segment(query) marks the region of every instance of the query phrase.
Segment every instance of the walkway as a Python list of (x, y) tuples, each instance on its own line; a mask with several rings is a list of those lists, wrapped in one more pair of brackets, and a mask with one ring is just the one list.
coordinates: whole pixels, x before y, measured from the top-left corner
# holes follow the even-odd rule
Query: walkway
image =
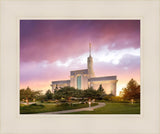
[(53, 112), (39, 113), (40, 114), (57, 114), (70, 113), (84, 111), (92, 111), (97, 108), (103, 107), (107, 104), (103, 103), (98, 103), (98, 105), (90, 107), (89, 109), (89, 107), (85, 108), (76, 109), (68, 110), (61, 111)]

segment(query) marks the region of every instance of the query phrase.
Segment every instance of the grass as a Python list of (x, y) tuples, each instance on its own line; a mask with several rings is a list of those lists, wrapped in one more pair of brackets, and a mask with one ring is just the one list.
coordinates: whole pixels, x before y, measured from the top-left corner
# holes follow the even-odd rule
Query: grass
[[(140, 103), (133, 103), (135, 104), (127, 103), (114, 103), (104, 102), (107, 104), (104, 107), (98, 108), (93, 111), (86, 111), (70, 113), (68, 114), (140, 114)], [(30, 114), (39, 113), (52, 112), (65, 110), (76, 109), (81, 108), (88, 107), (88, 104), (74, 104), (72, 105), (68, 104), (64, 104), (58, 105), (54, 103), (36, 103), (38, 104), (25, 105), (21, 104), (20, 109), (20, 113), (23, 114)], [(97, 105), (97, 103), (93, 104), (92, 105), (92, 106)]]
[(98, 108), (93, 111), (84, 111), (80, 112), (70, 113), (68, 114), (140, 114), (140, 103), (133, 103), (135, 104), (127, 103), (107, 103), (106, 101), (106, 105), (104, 107)]
[[(52, 112), (66, 110), (75, 109), (88, 107), (88, 104), (72, 104), (74, 105), (66, 104), (62, 104), (58, 105), (54, 103), (39, 103), (35, 104), (27, 105), (21, 104), (20, 107), (20, 114), (30, 114), (39, 113)], [(92, 104), (92, 106), (98, 105), (98, 103), (94, 103), (96, 104)]]

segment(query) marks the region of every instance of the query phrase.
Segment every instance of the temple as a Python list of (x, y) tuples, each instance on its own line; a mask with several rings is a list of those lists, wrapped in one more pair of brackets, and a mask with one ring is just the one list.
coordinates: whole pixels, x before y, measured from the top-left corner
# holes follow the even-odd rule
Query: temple
[(111, 94), (116, 96), (116, 86), (118, 79), (117, 81), (117, 76), (111, 76), (95, 77), (95, 74), (93, 68), (93, 59), (91, 55), (91, 44), (89, 44), (89, 57), (87, 59), (87, 69), (77, 70), (70, 71), (70, 80), (52, 81), (51, 85), (53, 93), (55, 89), (58, 89), (62, 87), (68, 86), (73, 87), (77, 89), (81, 89), (84, 90), (89, 88), (90, 87), (97, 90), (101, 84), (104, 89), (106, 93), (107, 94)]

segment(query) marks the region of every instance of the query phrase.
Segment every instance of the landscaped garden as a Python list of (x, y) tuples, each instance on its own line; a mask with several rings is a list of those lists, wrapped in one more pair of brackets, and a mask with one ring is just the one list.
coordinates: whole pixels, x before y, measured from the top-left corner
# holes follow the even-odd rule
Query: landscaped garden
[(135, 104), (127, 103), (110, 103), (106, 102), (106, 105), (104, 107), (95, 109), (94, 111), (87, 111), (75, 112), (69, 114), (140, 114), (140, 103), (133, 103)]
[[(103, 89), (102, 85), (96, 90), (91, 87), (85, 90), (76, 89), (72, 87), (63, 87), (59, 89), (54, 89), (54, 93), (49, 90), (44, 94), (43, 94), (39, 91), (34, 91), (27, 87), (27, 89), (21, 89), (20, 92), (20, 114), (28, 114), (43, 113), (61, 111), (75, 109), (86, 108), (92, 108), (82, 111), (78, 111), (70, 112), (70, 114), (140, 114), (140, 85), (138, 85), (132, 78), (128, 83), (126, 88), (124, 88), (120, 94), (120, 96), (114, 96), (111, 94), (106, 94)], [(100, 106), (100, 101), (101, 103), (101, 107), (92, 107), (93, 106)], [(91, 104), (91, 107), (89, 105)]]
[[(20, 109), (20, 113), (23, 114), (33, 114), (38, 113), (53, 112), (65, 110), (75, 109), (88, 107), (88, 104), (73, 104), (75, 103), (70, 104), (66, 103), (62, 104), (50, 103), (37, 103), (28, 105), (21, 104)], [(92, 106), (98, 105), (98, 103), (93, 103)]]

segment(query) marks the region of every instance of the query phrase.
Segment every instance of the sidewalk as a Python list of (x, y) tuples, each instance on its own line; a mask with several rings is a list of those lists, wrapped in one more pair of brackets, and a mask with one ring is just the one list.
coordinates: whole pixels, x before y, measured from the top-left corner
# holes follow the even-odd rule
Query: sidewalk
[(85, 108), (75, 109), (69, 110), (59, 111), (53, 112), (39, 113), (40, 114), (57, 114), (70, 113), (84, 111), (92, 111), (97, 108), (103, 107), (107, 104), (103, 103), (97, 103), (99, 104), (95, 106), (88, 108), (90, 107)]

